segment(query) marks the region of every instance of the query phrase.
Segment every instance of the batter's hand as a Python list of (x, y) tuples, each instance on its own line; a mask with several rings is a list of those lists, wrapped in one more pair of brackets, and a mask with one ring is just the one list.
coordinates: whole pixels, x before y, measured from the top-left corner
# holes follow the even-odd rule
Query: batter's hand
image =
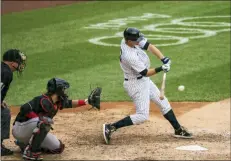
[(162, 68), (164, 72), (168, 72), (170, 69), (170, 64), (165, 64), (161, 66), (163, 67)]
[(171, 61), (170, 58), (166, 57), (165, 57), (162, 59), (160, 60), (164, 63), (162, 64), (167, 64), (171, 65)]

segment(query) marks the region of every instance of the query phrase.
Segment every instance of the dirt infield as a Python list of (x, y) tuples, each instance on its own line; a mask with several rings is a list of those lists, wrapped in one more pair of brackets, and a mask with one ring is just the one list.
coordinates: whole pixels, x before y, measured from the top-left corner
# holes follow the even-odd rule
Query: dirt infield
[[(120, 119), (134, 112), (133, 104), (129, 102), (112, 102), (102, 103), (102, 111), (91, 110), (87, 110), (91, 107), (84, 107), (73, 109), (64, 110), (58, 113), (54, 120), (55, 121), (54, 130), (51, 132), (64, 142), (67, 147), (62, 155), (44, 155), (44, 158), (50, 160), (87, 160), (91, 159), (96, 160), (157, 160), (161, 159), (186, 160), (190, 159), (201, 160), (205, 160), (209, 159), (216, 160), (226, 160), (230, 159), (230, 99), (228, 99), (220, 102), (208, 103), (189, 103), (185, 102), (181, 103), (173, 102), (171, 104), (181, 124), (187, 127), (194, 134), (195, 138), (191, 140), (187, 140), (177, 139), (172, 137), (173, 131), (170, 125), (160, 113), (157, 107), (153, 104), (151, 104), (150, 115), (150, 120), (142, 124), (120, 129), (113, 134), (112, 137), (111, 145), (105, 145), (103, 140), (102, 129), (102, 124), (108, 122), (112, 122)], [(2, 157), (2, 160), (20, 160), (21, 158), (19, 148), (14, 145), (12, 135), (11, 138), (4, 143), (16, 152), (13, 157)], [(187, 145), (198, 145), (208, 149), (207, 151), (181, 151), (174, 148)], [(13, 121), (18, 110), (12, 109), (12, 121)]]
[(85, 1), (83, 0), (69, 0), (65, 1), (59, 0), (54, 0), (50, 1), (42, 0), (41, 1), (37, 0), (25, 1), (21, 0), (13, 1), (8, 0), (4, 0), (2, 1), (1, 2), (1, 13), (4, 14), (14, 12), (20, 12), (20, 11), (36, 9), (43, 8), (51, 7), (59, 5), (63, 5), (75, 3)]
[[(151, 104), (149, 121), (142, 124), (119, 129), (112, 136), (111, 145), (105, 145), (103, 140), (102, 129), (102, 124), (104, 123), (117, 121), (134, 112), (134, 105), (130, 102), (102, 102), (102, 110), (98, 111), (94, 110), (88, 110), (90, 106), (64, 110), (60, 111), (54, 119), (54, 130), (50, 132), (54, 134), (67, 146), (62, 154), (58, 155), (44, 155), (45, 160), (133, 160), (209, 160), (230, 160), (230, 98), (219, 102), (208, 103), (186, 102), (171, 102), (172, 107), (180, 123), (187, 128), (194, 134), (195, 138), (191, 140), (185, 140), (172, 138), (173, 130), (169, 124), (160, 113), (160, 110), (153, 104)], [(23, 10), (27, 10), (58, 5), (74, 3), (78, 1), (2, 1), (2, 13), (18, 12)], [(13, 156), (1, 157), (1, 160), (22, 160), (20, 155), (19, 148), (14, 145), (14, 139), (11, 134), (10, 140), (4, 140), (4, 144), (15, 152)], [(184, 151), (176, 150), (177, 146), (198, 145), (208, 149), (207, 151)], [(11, 107), (12, 117), (12, 123), (14, 120), (19, 108)]]

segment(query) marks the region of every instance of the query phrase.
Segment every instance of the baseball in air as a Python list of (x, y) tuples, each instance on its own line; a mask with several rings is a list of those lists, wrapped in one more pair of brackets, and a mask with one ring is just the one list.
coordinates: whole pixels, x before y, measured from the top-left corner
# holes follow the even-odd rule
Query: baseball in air
[(185, 87), (183, 85), (179, 85), (181, 86), (178, 86), (178, 90), (180, 91), (184, 91)]

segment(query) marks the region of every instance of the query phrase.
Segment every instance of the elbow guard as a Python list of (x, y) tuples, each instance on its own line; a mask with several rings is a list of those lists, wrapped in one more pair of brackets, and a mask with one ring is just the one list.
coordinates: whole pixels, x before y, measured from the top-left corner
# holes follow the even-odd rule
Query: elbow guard
[(149, 42), (146, 42), (143, 48), (145, 50), (147, 50), (150, 44)]
[(145, 69), (139, 73), (143, 76), (146, 76), (148, 71), (149, 70)]

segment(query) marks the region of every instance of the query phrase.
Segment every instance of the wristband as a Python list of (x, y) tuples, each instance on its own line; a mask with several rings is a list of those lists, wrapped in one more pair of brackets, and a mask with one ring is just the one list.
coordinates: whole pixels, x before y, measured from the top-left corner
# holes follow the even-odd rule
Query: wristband
[(85, 100), (78, 100), (78, 106), (82, 106), (87, 104), (86, 103)]
[(157, 73), (163, 71), (162, 66), (155, 68), (155, 72)]

